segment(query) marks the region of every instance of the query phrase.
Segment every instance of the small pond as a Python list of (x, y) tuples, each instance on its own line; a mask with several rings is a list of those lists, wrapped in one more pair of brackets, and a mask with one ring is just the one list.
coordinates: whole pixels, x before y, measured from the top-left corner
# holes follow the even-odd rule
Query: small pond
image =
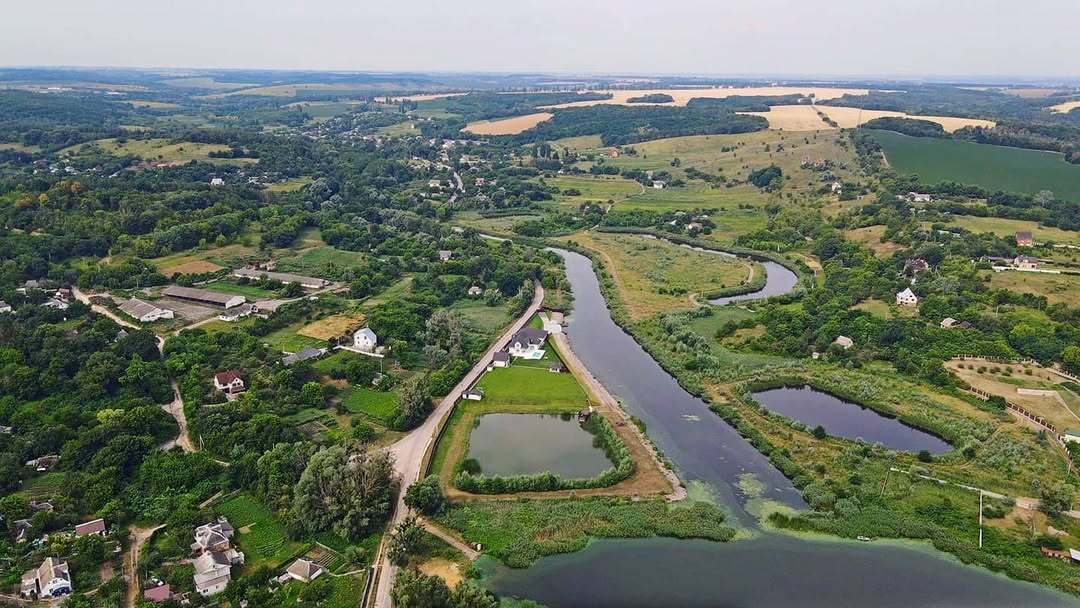
[(603, 450), (595, 444), (595, 436), (580, 426), (575, 415), (518, 414), (498, 413), (480, 416), (470, 436), (468, 458), (479, 462), (482, 475), (493, 476), (525, 475), (548, 472), (567, 479), (591, 478), (614, 466)]
[(869, 443), (880, 443), (891, 449), (912, 452), (927, 450), (932, 453), (942, 453), (952, 449), (948, 443), (936, 436), (909, 426), (898, 420), (881, 414), (860, 404), (849, 402), (808, 386), (778, 388), (753, 392), (753, 396), (764, 408), (813, 427), (821, 425), (829, 435), (851, 439), (861, 439)]

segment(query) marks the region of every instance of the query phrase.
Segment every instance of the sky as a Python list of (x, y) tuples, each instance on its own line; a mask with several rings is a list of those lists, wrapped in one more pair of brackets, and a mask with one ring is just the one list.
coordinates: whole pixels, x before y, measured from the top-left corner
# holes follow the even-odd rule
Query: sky
[(654, 74), (942, 77), (961, 76), (1080, 78), (1080, 0), (404, 0), (40, 0), (5, 2), (0, 20), (0, 66), (88, 66), (316, 69), (370, 71), (535, 71), (578, 74)]

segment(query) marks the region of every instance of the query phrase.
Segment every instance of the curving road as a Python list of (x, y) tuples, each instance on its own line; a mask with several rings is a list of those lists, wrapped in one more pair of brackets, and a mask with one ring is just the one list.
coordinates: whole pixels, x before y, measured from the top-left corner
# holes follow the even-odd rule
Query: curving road
[[(474, 383), (484, 372), (493, 355), (539, 311), (544, 295), (543, 286), (536, 284), (533, 300), (523, 314), (494, 342), (471, 370), (462, 379), (447, 396), (443, 398), (423, 424), (389, 447), (394, 459), (395, 469), (400, 478), (401, 485), (395, 509), (387, 529), (391, 530), (409, 514), (409, 509), (404, 505), (403, 498), (408, 487), (419, 479), (425, 455), (437, 438), (443, 419), (449, 416), (460, 394)], [(387, 557), (388, 533), (384, 538), (376, 558), (378, 579), (375, 587), (372, 605), (376, 608), (390, 608), (392, 604), (390, 597), (390, 592), (397, 569)]]

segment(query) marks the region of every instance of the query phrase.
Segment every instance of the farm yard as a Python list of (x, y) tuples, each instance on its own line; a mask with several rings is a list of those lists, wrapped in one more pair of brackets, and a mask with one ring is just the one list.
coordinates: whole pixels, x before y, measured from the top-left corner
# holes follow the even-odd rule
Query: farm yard
[(990, 190), (1002, 190), (1034, 194), (1042, 190), (1050, 190), (1056, 195), (1075, 202), (1080, 200), (1080, 166), (1067, 163), (1061, 153), (1016, 148), (934, 138), (913, 137), (889, 131), (871, 130), (872, 135), (882, 147), (890, 166), (902, 173), (918, 175), (921, 181), (931, 184), (946, 181), (974, 184)]

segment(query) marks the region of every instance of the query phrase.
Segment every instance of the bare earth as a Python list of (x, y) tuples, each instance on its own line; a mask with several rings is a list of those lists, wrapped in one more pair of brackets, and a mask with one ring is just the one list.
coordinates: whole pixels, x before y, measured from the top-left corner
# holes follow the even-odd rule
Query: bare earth
[(553, 114), (546, 112), (537, 113), (494, 120), (473, 122), (466, 126), (463, 131), (481, 135), (512, 135), (530, 129), (551, 118)]

